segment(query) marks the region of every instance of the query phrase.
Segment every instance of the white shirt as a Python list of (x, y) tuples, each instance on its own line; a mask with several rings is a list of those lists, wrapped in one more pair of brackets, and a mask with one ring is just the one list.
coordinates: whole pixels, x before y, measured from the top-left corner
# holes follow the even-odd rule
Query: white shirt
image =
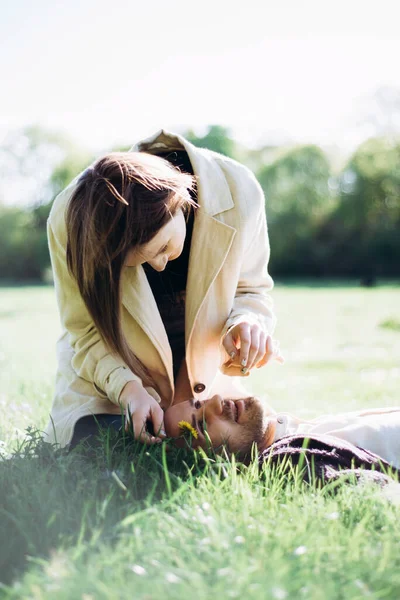
[(278, 413), (273, 417), (276, 421), (275, 441), (287, 435), (322, 434), (345, 440), (353, 444), (376, 454), (395, 467), (400, 469), (400, 408), (388, 408), (384, 409), (374, 409), (345, 413), (334, 415), (328, 414), (309, 421), (298, 418), (288, 413)]

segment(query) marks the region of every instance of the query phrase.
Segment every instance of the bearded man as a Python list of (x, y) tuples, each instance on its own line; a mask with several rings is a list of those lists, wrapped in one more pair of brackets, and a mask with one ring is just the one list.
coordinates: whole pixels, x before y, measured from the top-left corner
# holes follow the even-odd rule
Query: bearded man
[(342, 442), (347, 447), (360, 448), (375, 455), (393, 467), (400, 468), (400, 408), (381, 408), (330, 415), (324, 415), (313, 420), (304, 420), (287, 413), (277, 413), (257, 397), (230, 399), (217, 395), (205, 400), (193, 399), (173, 405), (166, 410), (164, 420), (167, 436), (180, 439), (185, 428), (192, 433), (192, 446), (206, 448), (210, 446), (217, 450), (223, 446), (230, 452), (242, 458), (249, 457), (253, 444), (257, 445), (258, 451), (262, 452), (272, 444), (288, 436), (299, 436), (316, 438), (334, 446), (340, 446)]

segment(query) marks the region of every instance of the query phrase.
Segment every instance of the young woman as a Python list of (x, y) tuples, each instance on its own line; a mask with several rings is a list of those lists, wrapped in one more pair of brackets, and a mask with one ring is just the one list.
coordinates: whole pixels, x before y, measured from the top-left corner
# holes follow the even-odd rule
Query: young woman
[(267, 271), (269, 248), (262, 190), (250, 170), (231, 159), (194, 146), (180, 136), (161, 131), (129, 152), (109, 154), (99, 159), (72, 182), (55, 200), (48, 222), (48, 237), (59, 310), (64, 332), (58, 343), (58, 368), (55, 397), (46, 439), (64, 446), (96, 431), (97, 425), (119, 427), (123, 411), (135, 435), (147, 443), (159, 441), (164, 435), (163, 411), (173, 403), (192, 397), (201, 399), (217, 392), (237, 397), (249, 395), (235, 384), (239, 377), (247, 377), (253, 368), (263, 366), (273, 357), (280, 359), (270, 340), (275, 322), (268, 293), (274, 285)]

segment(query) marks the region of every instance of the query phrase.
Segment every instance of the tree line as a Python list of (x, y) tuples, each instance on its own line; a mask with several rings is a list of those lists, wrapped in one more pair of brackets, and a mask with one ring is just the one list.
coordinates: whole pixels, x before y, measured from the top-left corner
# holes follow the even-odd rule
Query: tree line
[[(248, 165), (255, 174), (264, 191), (271, 248), (270, 272), (275, 277), (345, 277), (356, 278), (369, 285), (379, 277), (400, 277), (400, 141), (389, 137), (374, 137), (363, 142), (339, 169), (333, 167), (331, 158), (317, 145), (305, 145), (287, 148), (267, 146), (255, 150), (246, 148), (237, 143), (225, 127), (211, 125), (203, 137), (198, 136), (191, 130), (184, 135), (196, 145), (222, 153)], [(8, 205), (4, 202), (7, 186), (0, 187), (0, 279), (10, 281), (43, 281), (48, 277), (50, 266), (46, 235), (46, 222), (54, 197), (95, 158), (63, 138), (34, 128), (16, 133), (0, 151), (0, 175), (5, 182), (12, 174), (23, 185), (41, 178), (36, 190), (37, 201), (29, 206)]]

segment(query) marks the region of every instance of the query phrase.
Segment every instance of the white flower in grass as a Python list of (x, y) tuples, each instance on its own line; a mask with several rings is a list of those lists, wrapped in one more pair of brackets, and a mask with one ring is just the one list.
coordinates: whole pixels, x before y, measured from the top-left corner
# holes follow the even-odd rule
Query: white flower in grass
[(203, 510), (207, 511), (211, 508), (209, 503), (208, 502), (204, 502), (202, 505)]
[(357, 579), (355, 580), (354, 581), (355, 585), (363, 592), (363, 595), (369, 596), (371, 595), (371, 591), (367, 585), (362, 581), (358, 579)]
[(198, 522), (202, 524), (211, 524), (214, 520), (214, 518), (210, 515), (205, 515), (202, 513), (201, 513), (198, 518)]
[(48, 563), (46, 564), (45, 569), (46, 575), (53, 580), (60, 580), (64, 578), (68, 575), (70, 571), (69, 564), (67, 558), (63, 553), (58, 551), (54, 551), (51, 555)]
[(6, 459), (7, 458), (11, 457), (11, 455), (6, 449), (6, 445), (4, 441), (2, 440), (0, 440), (0, 458)]
[(136, 565), (131, 566), (131, 570), (136, 574), (141, 576), (146, 574), (147, 573), (145, 568), (139, 565), (138, 565), (134, 564)]
[(307, 551), (307, 547), (305, 546), (300, 546), (296, 548), (293, 553), (295, 556), (299, 556), (304, 555)]
[(167, 572), (165, 578), (167, 582), (172, 583), (177, 583), (181, 582), (181, 579), (173, 573), (169, 572), (168, 574)]
[(202, 546), (205, 545), (209, 545), (211, 543), (211, 539), (207, 537), (200, 540), (199, 544)]
[(176, 535), (173, 531), (169, 531), (167, 534), (167, 536), (171, 539), (175, 538), (176, 536)]
[(61, 587), (58, 583), (48, 583), (50, 584), (46, 584), (45, 587), (46, 591), (51, 592), (56, 592), (60, 591)]
[(237, 536), (234, 538), (234, 542), (238, 544), (244, 544), (245, 542), (245, 538), (242, 536)]
[(325, 515), (325, 518), (329, 520), (335, 520), (339, 519), (340, 515), (339, 512), (333, 512)]
[(161, 566), (161, 564), (158, 560), (154, 559), (152, 559), (151, 561), (150, 559), (150, 563), (154, 566), (157, 567)]
[(304, 587), (300, 588), (300, 591), (302, 595), (307, 596), (309, 595), (309, 587), (307, 586), (302, 586)]
[(273, 587), (271, 591), (272, 593), (273, 598), (274, 598), (277, 600), (285, 600), (285, 599), (287, 596), (288, 595), (286, 590), (282, 588), (278, 587)]
[(232, 572), (230, 567), (224, 567), (226, 568), (221, 568), (217, 570), (217, 574), (220, 578), (221, 577), (229, 576), (231, 573)]

